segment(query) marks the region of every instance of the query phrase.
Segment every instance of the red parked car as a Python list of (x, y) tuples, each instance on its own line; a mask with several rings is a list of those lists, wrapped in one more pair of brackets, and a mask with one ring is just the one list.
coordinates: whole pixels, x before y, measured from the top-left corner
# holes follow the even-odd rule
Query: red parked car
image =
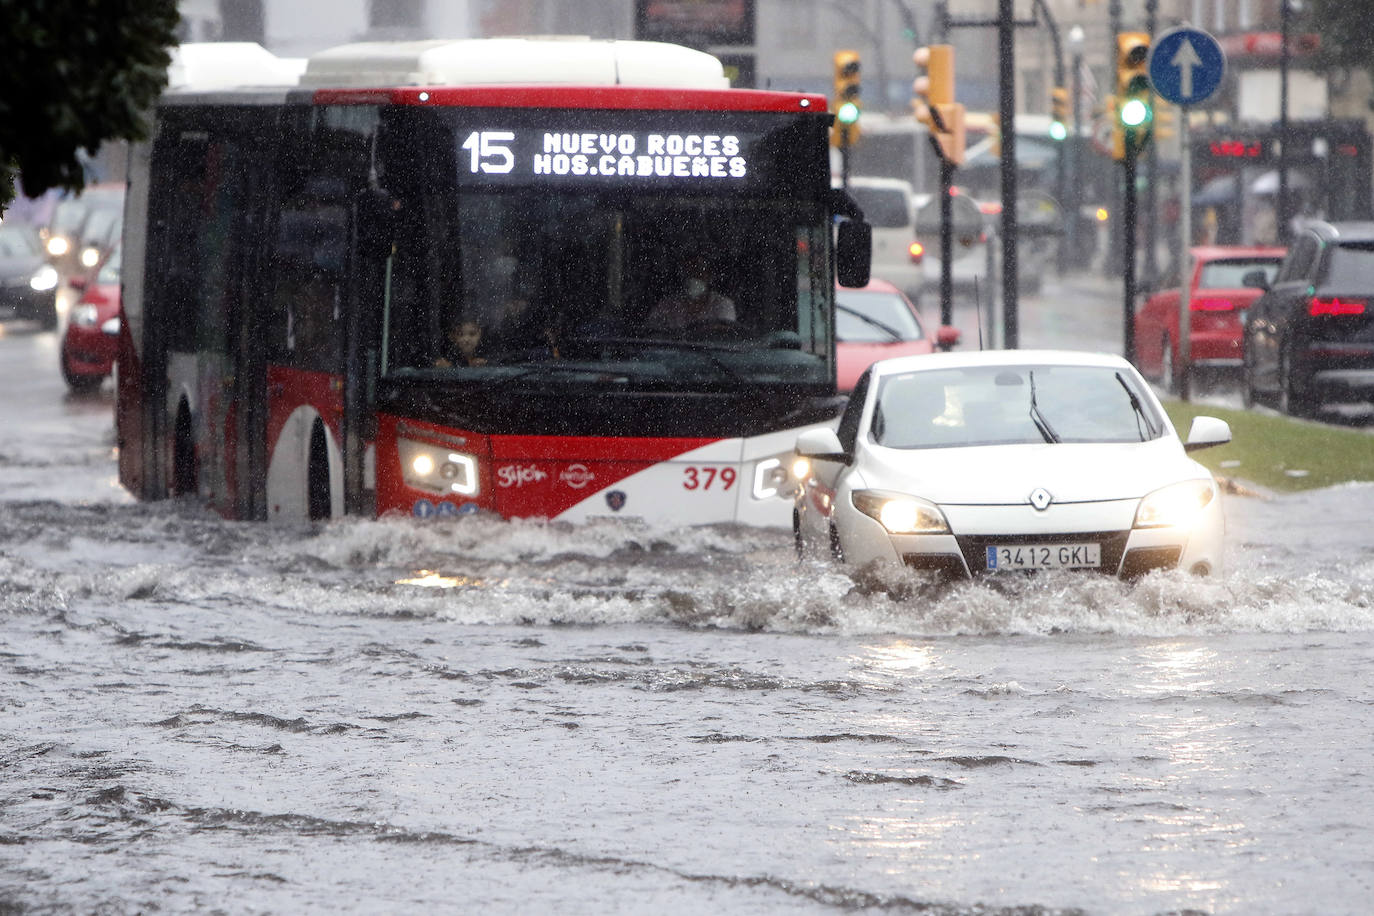
[(121, 308), (120, 287), (120, 251), (116, 247), (89, 279), (82, 278), (72, 281), (84, 287), (81, 298), (71, 309), (61, 346), (60, 363), (63, 376), (72, 392), (86, 392), (98, 387), (112, 372), (117, 350)]
[[(1285, 248), (1261, 246), (1199, 246), (1191, 249), (1190, 324), (1190, 360), (1193, 366), (1240, 370), (1243, 364), (1244, 312), (1264, 291), (1242, 283), (1243, 277), (1254, 271), (1262, 271), (1271, 283), (1285, 253)], [(1180, 288), (1176, 285), (1153, 294), (1136, 314), (1134, 331), (1137, 366), (1144, 375), (1176, 390), (1179, 355), (1179, 310)]]
[(931, 353), (935, 348), (948, 349), (958, 343), (960, 332), (952, 326), (941, 326), (932, 338), (917, 309), (897, 287), (883, 280), (874, 279), (863, 289), (836, 287), (837, 384), (841, 394), (852, 390), (860, 375), (875, 361), (891, 357)]

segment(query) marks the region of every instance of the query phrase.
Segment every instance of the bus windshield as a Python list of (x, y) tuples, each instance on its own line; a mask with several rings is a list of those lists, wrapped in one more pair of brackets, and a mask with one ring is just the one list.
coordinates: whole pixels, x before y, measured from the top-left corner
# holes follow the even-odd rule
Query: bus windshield
[[(727, 182), (730, 169), (755, 170), (750, 182), (709, 190), (690, 174), (673, 176), (671, 157), (663, 157), (668, 175), (652, 176), (653, 158), (606, 155), (606, 163), (621, 162), (627, 174), (581, 181), (553, 170), (574, 168), (567, 156), (544, 158), (543, 172), (483, 181), (480, 166), (539, 160), (540, 153), (502, 155), (499, 143), (478, 158), (479, 133), (459, 124), (446, 136), (448, 176), (427, 175), (412, 200), (404, 200), (388, 267), (382, 324), (382, 376), (394, 379), (568, 384), (616, 382), (657, 389), (829, 384), (832, 373), (830, 226), (821, 199), (770, 183), (779, 164), (764, 140), (697, 140), (683, 145), (741, 152), (737, 163), (722, 155), (700, 167)], [(647, 148), (646, 135), (620, 134), (622, 149)], [(390, 183), (406, 197), (404, 174)], [(632, 174), (643, 159), (650, 175)]]

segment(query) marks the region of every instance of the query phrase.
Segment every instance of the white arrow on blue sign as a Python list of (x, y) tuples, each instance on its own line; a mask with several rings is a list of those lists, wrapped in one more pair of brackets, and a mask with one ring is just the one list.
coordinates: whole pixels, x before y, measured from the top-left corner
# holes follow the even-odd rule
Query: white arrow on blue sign
[(1199, 103), (1211, 96), (1218, 87), (1225, 72), (1225, 56), (1217, 40), (1205, 31), (1186, 26), (1180, 26), (1163, 32), (1153, 41), (1148, 61), (1148, 70), (1154, 92), (1172, 104), (1187, 106)]

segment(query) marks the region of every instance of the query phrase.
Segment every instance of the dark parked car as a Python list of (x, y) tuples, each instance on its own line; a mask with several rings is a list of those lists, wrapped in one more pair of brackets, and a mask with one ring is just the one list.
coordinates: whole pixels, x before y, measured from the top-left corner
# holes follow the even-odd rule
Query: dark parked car
[(1282, 412), (1297, 416), (1310, 415), (1327, 402), (1368, 400), (1374, 397), (1374, 222), (1346, 223), (1311, 222), (1299, 230), (1271, 286), (1259, 271), (1246, 276), (1246, 283), (1266, 290), (1248, 311), (1245, 329), (1243, 392), (1247, 404), (1271, 399)]
[(12, 317), (36, 321), (46, 330), (55, 329), (58, 322), (57, 301), (58, 271), (47, 262), (38, 232), (29, 226), (12, 222), (0, 223), (0, 317)]

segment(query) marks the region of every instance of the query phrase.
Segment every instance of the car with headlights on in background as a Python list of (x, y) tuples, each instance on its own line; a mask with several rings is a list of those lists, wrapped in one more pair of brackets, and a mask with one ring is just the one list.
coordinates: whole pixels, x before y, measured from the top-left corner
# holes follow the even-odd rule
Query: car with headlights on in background
[(1061, 351), (1016, 350), (934, 354), (878, 361), (859, 379), (836, 429), (802, 432), (796, 443), (793, 528), (802, 555), (826, 555), (848, 564), (884, 563), (958, 579), (1025, 570), (1084, 569), (1132, 579), (1154, 570), (1180, 568), (1200, 575), (1221, 570), (1224, 524), (1218, 487), (1210, 472), (1186, 454), (1190, 451), (1231, 441), (1229, 425), (1213, 417), (1196, 417), (1185, 442), (1180, 440), (1150, 388), (1128, 362), (1114, 355)]
[(60, 366), (63, 377), (72, 393), (83, 393), (93, 390), (112, 374), (117, 353), (121, 316), (120, 274), (121, 256), (117, 246), (90, 278), (74, 278), (72, 282), (81, 287), (81, 298), (71, 309), (63, 335), (60, 353)]
[(48, 263), (43, 251), (39, 233), (31, 227), (17, 222), (5, 221), (0, 223), (0, 318), (13, 318), (35, 321), (45, 330), (54, 330), (58, 323), (57, 288), (61, 280), (58, 271)]

